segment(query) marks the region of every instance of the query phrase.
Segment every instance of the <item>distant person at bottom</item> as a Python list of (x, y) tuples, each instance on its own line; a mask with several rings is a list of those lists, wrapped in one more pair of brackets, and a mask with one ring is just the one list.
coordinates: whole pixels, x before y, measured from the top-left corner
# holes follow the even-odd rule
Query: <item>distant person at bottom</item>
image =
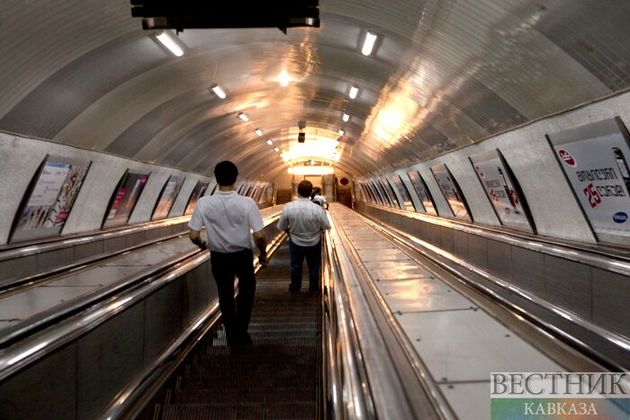
[(329, 207), (329, 205), (326, 199), (322, 194), (321, 196), (321, 188), (317, 187), (314, 187), (312, 192), (311, 195), (311, 201), (323, 208), (327, 210)]
[(298, 184), (298, 199), (286, 204), (284, 208), (277, 226), (281, 230), (286, 231), (289, 235), (289, 243), (291, 260), (290, 271), (291, 280), (289, 291), (295, 293), (300, 291), (302, 280), (302, 269), (304, 258), (306, 258), (309, 271), (309, 292), (319, 292), (319, 279), (321, 260), (321, 235), (324, 230), (331, 228), (326, 212), (321, 207), (310, 200), (310, 196), (313, 188), (311, 182), (304, 180)]
[[(190, 239), (202, 249), (208, 248), (210, 252), (212, 273), (216, 282), (219, 296), (219, 304), (229, 346), (252, 345), (251, 336), (247, 332), (254, 300), (256, 285), (253, 262), (253, 245), (252, 236), (260, 252), (259, 263), (267, 265), (266, 252), (267, 243), (263, 229), (263, 221), (256, 203), (251, 198), (238, 195), (233, 188), (238, 175), (238, 170), (235, 164), (229, 161), (223, 161), (216, 165), (214, 172), (219, 191), (213, 195), (200, 198), (189, 223)], [(234, 301), (234, 283), (235, 275), (239, 280), (239, 295)], [(205, 226), (207, 234), (207, 243), (201, 239), (200, 230)]]

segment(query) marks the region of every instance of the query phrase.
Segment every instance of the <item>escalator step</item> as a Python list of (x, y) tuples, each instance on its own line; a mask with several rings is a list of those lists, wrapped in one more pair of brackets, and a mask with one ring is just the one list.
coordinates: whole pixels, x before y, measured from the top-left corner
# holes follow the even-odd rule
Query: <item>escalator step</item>
[[(179, 388), (172, 393), (168, 404), (163, 407), (161, 413), (162, 419), (311, 419), (315, 417), (317, 396), (319, 387), (321, 350), (319, 297), (305, 293), (293, 295), (288, 292), (289, 278), (289, 259), (288, 248), (285, 244), (276, 254), (268, 267), (258, 273), (256, 296), (249, 330), (254, 346), (228, 348), (223, 330), (189, 362), (190, 368), (183, 377)], [(304, 271), (304, 284), (308, 285), (307, 275)]]

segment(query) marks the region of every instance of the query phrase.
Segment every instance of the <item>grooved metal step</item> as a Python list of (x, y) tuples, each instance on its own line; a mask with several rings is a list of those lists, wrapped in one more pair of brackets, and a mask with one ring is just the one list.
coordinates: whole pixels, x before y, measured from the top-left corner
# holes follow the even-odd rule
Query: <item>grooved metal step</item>
[[(227, 347), (224, 333), (221, 329), (204, 351), (197, 353), (181, 383), (170, 395), (160, 411), (161, 419), (311, 419), (316, 416), (317, 400), (321, 379), (321, 354), (320, 298), (305, 292), (295, 295), (288, 293), (289, 277), (289, 251), (286, 243), (278, 249), (268, 267), (257, 273), (257, 291), (249, 331), (254, 343), (251, 347)], [(309, 287), (306, 269), (302, 284)]]

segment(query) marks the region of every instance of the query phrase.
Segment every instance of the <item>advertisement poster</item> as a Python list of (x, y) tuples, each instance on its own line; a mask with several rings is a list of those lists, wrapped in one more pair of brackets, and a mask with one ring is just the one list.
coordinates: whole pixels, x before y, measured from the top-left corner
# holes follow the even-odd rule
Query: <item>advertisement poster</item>
[(167, 218), (184, 181), (184, 178), (171, 175), (168, 179), (159, 197), (155, 208), (151, 220), (157, 220)]
[(208, 187), (209, 183), (207, 182), (198, 181), (194, 188), (192, 192), (185, 210), (184, 215), (190, 215), (194, 212), (197, 202), (205, 193)]
[(103, 227), (109, 227), (118, 226), (126, 224), (146, 184), (149, 177), (149, 173), (137, 173), (127, 171), (123, 176), (117, 187), (107, 213)]
[(380, 190), (376, 185), (377, 184), (373, 181), (368, 181), (368, 185), (372, 191), (377, 200), (378, 204), (382, 205), (386, 205), (385, 199), (384, 199)]
[(393, 205), (390, 198), (384, 188), (381, 182), (378, 179), (374, 181), (374, 184), (381, 197), (383, 204), (390, 207), (393, 207)]
[(558, 160), (596, 236), (601, 240), (627, 244), (630, 236), (630, 151), (627, 131), (621, 120), (617, 117), (553, 134), (547, 136)]
[(504, 225), (526, 230), (530, 232), (533, 231), (521, 197), (515, 187), (516, 182), (512, 178), (505, 162), (498, 150), (493, 150), (488, 152), (475, 155), (470, 157), (471, 162), (486, 193), (500, 221)]
[(399, 192), (403, 200), (404, 204), (404, 209), (412, 211), (415, 211), (415, 206), (414, 206), (409, 192), (407, 188), (404, 184), (401, 177), (398, 175), (394, 175), (390, 178), (396, 188)]
[(423, 179), (418, 171), (411, 171), (407, 174), (424, 208), (425, 213), (437, 216), (437, 212), (431, 195)]
[(455, 218), (470, 221), (472, 220), (470, 216), (462, 193), (448, 168), (445, 164), (439, 164), (433, 166), (430, 168), (436, 180), (439, 187), (447, 201), (452, 211)]
[(57, 235), (61, 232), (87, 173), (91, 162), (48, 156), (44, 162), (40, 170), (33, 179), (30, 195), (19, 212), (11, 240), (16, 241), (33, 239)]
[(401, 208), (396, 194), (390, 183), (388, 182), (386, 178), (383, 178), (379, 180), (383, 188), (383, 189), (389, 198), (390, 203), (392, 207), (394, 207)]

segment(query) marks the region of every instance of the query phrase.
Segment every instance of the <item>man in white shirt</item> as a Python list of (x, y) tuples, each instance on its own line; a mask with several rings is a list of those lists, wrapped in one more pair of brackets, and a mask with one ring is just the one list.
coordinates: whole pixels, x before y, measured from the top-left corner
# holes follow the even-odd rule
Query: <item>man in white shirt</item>
[(298, 186), (298, 199), (285, 205), (277, 226), (281, 230), (288, 232), (291, 258), (291, 265), (290, 269), (291, 281), (288, 291), (295, 293), (300, 292), (302, 279), (302, 267), (304, 258), (306, 258), (309, 270), (309, 292), (319, 292), (319, 279), (321, 260), (321, 233), (331, 227), (325, 211), (318, 205), (310, 201), (310, 197), (313, 187), (309, 181), (303, 180)]
[[(224, 161), (216, 165), (214, 172), (219, 189), (216, 194), (199, 199), (188, 226), (190, 230), (190, 239), (202, 249), (208, 248), (211, 253), (211, 268), (218, 290), (222, 321), (225, 327), (228, 345), (251, 345), (252, 341), (247, 331), (251, 315), (256, 285), (253, 263), (253, 237), (260, 252), (259, 263), (266, 265), (266, 249), (267, 243), (263, 229), (264, 225), (256, 203), (251, 198), (238, 195), (234, 188), (239, 169), (232, 162)], [(235, 303), (234, 296), (234, 281), (235, 275), (239, 280), (239, 293)], [(207, 243), (201, 239), (200, 231), (205, 226), (207, 234)]]

